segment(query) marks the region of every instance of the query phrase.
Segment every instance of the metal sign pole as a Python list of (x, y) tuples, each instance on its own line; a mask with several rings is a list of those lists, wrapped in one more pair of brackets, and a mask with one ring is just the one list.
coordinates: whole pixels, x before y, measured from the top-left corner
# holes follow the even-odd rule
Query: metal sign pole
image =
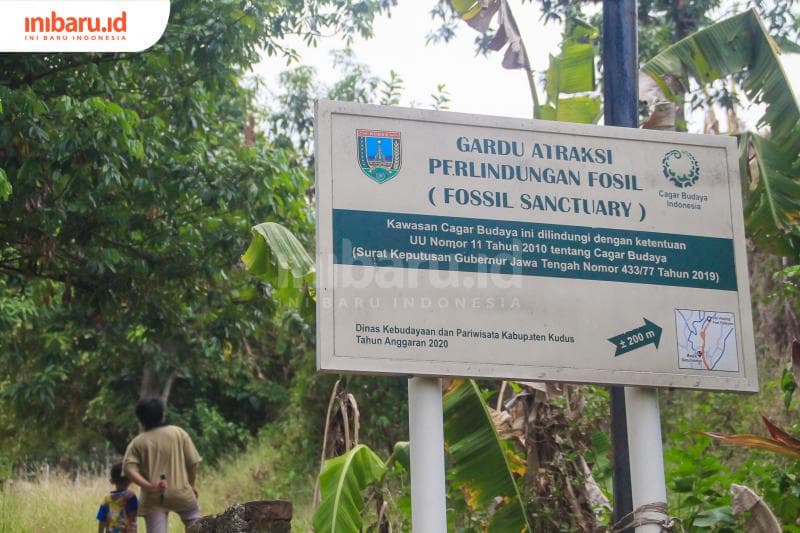
[(408, 388), (411, 473), (412, 531), (430, 533), (446, 533), (447, 529), (445, 492), (442, 382), (440, 378), (416, 377), (410, 379)]
[[(625, 387), (611, 387), (610, 391), (611, 407), (611, 433), (613, 464), (612, 486), (613, 496), (613, 523), (618, 523), (633, 510), (630, 467), (628, 443), (627, 416), (626, 410)], [(632, 529), (626, 529), (625, 533), (630, 533)]]
[[(657, 390), (634, 387), (611, 387), (612, 442), (614, 459), (614, 519), (615, 523), (642, 505), (666, 501), (666, 493)], [(603, 0), (603, 15), (604, 119), (606, 125), (638, 128), (638, 53), (636, 0)], [(661, 532), (659, 525), (646, 525), (635, 528), (637, 533)], [(657, 518), (659, 513), (648, 512), (647, 516)]]
[[(633, 508), (637, 509), (644, 505), (667, 501), (658, 399), (656, 389), (651, 389), (636, 387), (625, 387), (625, 400), (627, 407), (627, 426), (633, 430), (628, 433), (628, 445), (630, 453), (630, 470)], [(636, 533), (659, 533), (663, 530), (659, 524), (649, 524), (636, 527)], [(646, 511), (637, 516), (662, 520), (666, 518), (661, 511)]]

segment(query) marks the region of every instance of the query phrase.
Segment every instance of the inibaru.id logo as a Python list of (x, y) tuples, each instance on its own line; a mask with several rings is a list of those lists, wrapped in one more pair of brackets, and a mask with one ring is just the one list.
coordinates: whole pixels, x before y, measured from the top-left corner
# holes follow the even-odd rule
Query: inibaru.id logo
[(2, 7), (0, 21), (0, 52), (137, 52), (147, 49), (158, 41), (164, 32), (169, 18), (170, 0), (0, 0)]
[(99, 32), (106, 33), (127, 33), (128, 19), (128, 11), (123, 11), (118, 17), (108, 17), (104, 19), (100, 17), (63, 17), (51, 10), (49, 17), (25, 17), (25, 33), (95, 33)]
[(39, 38), (58, 40), (73, 39), (79, 40), (90, 36), (83, 35), (100, 33), (107, 34), (116, 34), (117, 39), (125, 40), (127, 31), (127, 11), (123, 10), (118, 16), (99, 17), (83, 16), (79, 17), (71, 16), (62, 16), (53, 10), (48, 17), (26, 16), (24, 21), (26, 40), (35, 40)]

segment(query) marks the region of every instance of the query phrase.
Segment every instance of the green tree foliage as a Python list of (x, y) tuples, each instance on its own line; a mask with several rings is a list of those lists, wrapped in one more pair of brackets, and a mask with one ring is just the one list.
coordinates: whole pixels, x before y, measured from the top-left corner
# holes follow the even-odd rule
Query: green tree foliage
[(403, 80), (395, 70), (390, 71), (388, 79), (383, 80), (373, 75), (368, 65), (358, 62), (350, 48), (333, 51), (332, 61), (339, 71), (340, 79), (330, 87), (323, 87), (316, 80), (316, 71), (312, 66), (303, 65), (285, 71), (280, 74), (280, 84), (282, 89), (275, 98), (278, 107), (268, 115), (267, 121), (270, 126), (270, 134), (280, 145), (294, 145), (308, 160), (312, 162), (313, 138), (313, 103), (315, 98), (325, 98), (335, 100), (386, 105), (398, 105), (403, 87)]
[(204, 410), (236, 422), (236, 427), (216, 423), (212, 431), (231, 431), (235, 442), (239, 427), (254, 428), (263, 424), (284, 403), (295, 357), (305, 357), (313, 335), (307, 323), (281, 301), (270, 282), (255, 282), (235, 261), (247, 245), (248, 228), (259, 222), (280, 222), (308, 246), (312, 238), (311, 214), (305, 194), (312, 182), (307, 165), (291, 145), (268, 142), (250, 126), (252, 95), (240, 81), (260, 53), (293, 55), (279, 39), (297, 33), (313, 44), (320, 32), (369, 35), (373, 17), (392, 0), (292, 2), (176, 0), (164, 38), (149, 51), (133, 54), (0, 54), (0, 282), (3, 334), (0, 338), (0, 404), (3, 450), (7, 441), (21, 442), (28, 453), (44, 452), (57, 437), (72, 443), (106, 437), (119, 451), (136, 429), (131, 406), (140, 395), (169, 397), (173, 416), (190, 422), (199, 436), (205, 431), (193, 399), (205, 397)]
[[(280, 76), (280, 90), (274, 95), (275, 105), (267, 117), (268, 134), (279, 146), (295, 146), (309, 166), (313, 166), (313, 102), (315, 97), (384, 105), (399, 105), (404, 82), (398, 72), (390, 71), (388, 78), (382, 79), (374, 75), (366, 64), (358, 62), (350, 50), (334, 51), (333, 60), (339, 71), (338, 81), (328, 87), (318, 81), (314, 67), (303, 65), (284, 71)], [(362, 440), (377, 450), (391, 452), (396, 441), (407, 438), (407, 379), (400, 377), (346, 376), (344, 389), (351, 392), (358, 398), (362, 429)], [(315, 373), (313, 357), (309, 357), (303, 364), (297, 363), (294, 367), (301, 378), (294, 383), (293, 396), (293, 412), (298, 414), (294, 423), (303, 428), (300, 432), (308, 435), (313, 442), (310, 446), (315, 456), (321, 444), (322, 430), (325, 424), (325, 405), (336, 377)], [(440, 102), (435, 95), (442, 95), (438, 92), (432, 95), (431, 107)], [(313, 322), (313, 307), (308, 309), (307, 319)]]
[[(332, 59), (339, 71), (339, 80), (330, 86), (325, 86), (317, 81), (315, 68), (305, 65), (299, 66), (281, 73), (280, 78), (281, 87), (274, 98), (276, 105), (266, 118), (270, 128), (269, 135), (279, 146), (295, 146), (309, 165), (313, 165), (313, 102), (315, 97), (384, 105), (399, 105), (403, 89), (403, 81), (399, 73), (390, 70), (388, 78), (382, 79), (374, 75), (367, 65), (357, 61), (350, 49), (335, 51)], [(344, 390), (351, 391), (358, 399), (362, 431), (360, 440), (369, 444), (376, 451), (384, 450), (390, 454), (397, 440), (407, 439), (407, 380), (402, 377), (348, 376), (344, 379)], [(298, 414), (294, 420), (295, 428), (313, 442), (310, 447), (315, 455), (320, 446), (325, 412), (324, 408), (336, 377), (314, 373), (313, 362), (309, 358), (305, 364), (295, 366), (300, 378), (294, 382), (292, 412)], [(431, 96), (430, 107), (446, 106), (450, 99), (443, 85), (437, 85)], [(313, 321), (313, 307), (305, 317)]]

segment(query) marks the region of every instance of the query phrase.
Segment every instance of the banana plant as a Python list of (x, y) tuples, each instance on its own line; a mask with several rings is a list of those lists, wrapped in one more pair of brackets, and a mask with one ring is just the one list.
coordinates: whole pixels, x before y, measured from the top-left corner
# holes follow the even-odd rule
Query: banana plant
[(744, 194), (744, 210), (746, 231), (751, 240), (764, 250), (786, 256), (796, 256), (800, 251), (799, 226), (800, 218), (800, 182), (797, 169), (797, 152), (792, 153), (783, 146), (763, 136), (750, 132), (745, 132), (739, 135), (739, 164)]
[[(784, 40), (779, 45), (769, 35), (755, 10), (751, 9), (705, 28), (670, 46), (647, 62), (641, 70), (652, 77), (667, 97), (679, 102), (673, 81), (688, 75), (704, 86), (733, 74), (741, 76), (744, 92), (752, 102), (766, 104), (766, 111), (757, 126), (770, 126), (769, 138), (752, 132), (740, 136), (742, 177), (748, 236), (764, 251), (794, 256), (800, 255), (800, 226), (797, 215), (800, 205), (800, 184), (798, 177), (800, 166), (800, 108), (779, 58), (781, 50), (798, 51), (798, 45)], [(594, 90), (594, 51), (591, 41), (596, 38), (596, 31), (581, 21), (570, 20), (567, 25), (559, 56), (552, 56), (546, 78), (547, 104), (539, 105), (535, 85), (529, 80), (534, 101), (534, 118), (576, 122), (595, 122), (600, 116), (600, 99), (592, 96), (561, 97), (561, 94)], [(477, 31), (486, 32), (496, 13), (499, 27), (497, 33), (501, 35), (517, 28), (506, 0), (496, 2), (479, 2), (475, 0), (450, 0), (453, 11)], [(524, 51), (524, 44), (518, 32), (511, 31), (513, 44)], [(526, 63), (503, 65), (509, 68), (524, 68), (531, 74), (526, 55)]]
[(759, 120), (758, 126), (770, 125), (772, 141), (779, 143), (788, 143), (787, 147), (797, 153), (800, 148), (800, 138), (794, 130), (800, 118), (797, 101), (779, 59), (781, 50), (765, 29), (756, 11), (752, 8), (745, 12), (732, 16), (695, 33), (672, 45), (648, 61), (641, 69), (651, 76), (660, 86), (664, 95), (676, 97), (667, 79), (681, 77), (685, 71), (702, 86), (732, 74), (742, 73), (744, 77), (742, 86), (750, 101), (767, 104), (766, 112)]
[(383, 477), (386, 472), (386, 464), (367, 446), (359, 444), (341, 456), (326, 461), (320, 475), (321, 504), (313, 516), (314, 531), (318, 533), (342, 533), (361, 532), (363, 523), (362, 512), (365, 506), (364, 492), (369, 486)]
[(306, 307), (313, 294), (315, 271), (314, 261), (297, 238), (289, 229), (275, 222), (267, 222), (251, 227), (251, 243), (241, 259), (249, 272), (270, 283), (273, 297), (291, 307)]
[(509, 69), (522, 69), (526, 72), (533, 103), (533, 118), (583, 123), (596, 123), (602, 112), (600, 95), (582, 94), (596, 91), (595, 62), (599, 33), (596, 28), (582, 20), (573, 17), (567, 21), (558, 56), (551, 55), (545, 81), (547, 101), (541, 104), (524, 43), (507, 0), (499, 0), (492, 2), (483, 2), (476, 0), (449, 0), (454, 13), (476, 31), (486, 34), (492, 21), (496, 18), (498, 28), (487, 46), (488, 50), (499, 50), (508, 43), (502, 62), (503, 67)]
[[(517, 485), (516, 474), (524, 472), (524, 462), (516, 456), (510, 443), (499, 437), (480, 389), (473, 380), (456, 380), (443, 397), (445, 445), (449, 458), (451, 480), (467, 495), (466, 502), (474, 512), (487, 515), (486, 527), (489, 532), (532, 532), (527, 516), (524, 501)], [(398, 465), (409, 470), (409, 445), (405, 442), (396, 444), (392, 457), (384, 464), (367, 446), (359, 445), (343, 455), (326, 461), (320, 476), (321, 504), (313, 517), (316, 532), (361, 532), (363, 524), (362, 514), (369, 491), (386, 490), (382, 482), (389, 470)]]
[(271, 281), (283, 278), (294, 280), (310, 280), (309, 276), (314, 274), (314, 262), (293, 233), (282, 225), (274, 222), (265, 222), (251, 228), (252, 239), (250, 245), (242, 258), (248, 270), (255, 275), (263, 276)]
[[(765, 251), (796, 256), (800, 250), (800, 227), (797, 214), (800, 207), (800, 183), (798, 176), (800, 145), (800, 108), (779, 58), (780, 48), (767, 32), (755, 10), (750, 10), (723, 20), (693, 34), (669, 47), (647, 62), (642, 70), (653, 78), (667, 97), (679, 99), (669, 80), (682, 77), (685, 72), (703, 86), (733, 74), (741, 76), (744, 92), (752, 102), (766, 104), (766, 109), (757, 126), (770, 126), (769, 138), (753, 132), (740, 135), (740, 167), (743, 180), (744, 206), (748, 236)], [(796, 45), (784, 43), (786, 50), (793, 50)]]
[(597, 48), (598, 30), (586, 22), (576, 18), (571, 18), (567, 20), (560, 48), (560, 53), (556, 56), (550, 55), (550, 64), (546, 74), (545, 82), (547, 101), (541, 108), (537, 118), (566, 122), (587, 123), (596, 123), (602, 114), (602, 106), (601, 97), (596, 94), (580, 94), (596, 92), (595, 59)]
[(461, 486), (469, 497), (467, 502), (474, 511), (485, 511), (494, 508), (494, 513), (489, 517), (487, 527), (489, 532), (510, 532), (532, 531), (526, 512), (526, 508), (515, 477), (515, 470), (524, 474), (524, 461), (516, 457), (510, 442), (500, 439), (485, 401), (475, 380), (456, 380), (444, 396), (443, 403), (445, 442), (452, 464), (451, 475), (454, 482)]
[[(687, 73), (703, 85), (735, 73), (743, 76), (743, 88), (750, 99), (768, 105), (760, 124), (770, 126), (771, 138), (754, 133), (741, 134), (741, 164), (748, 232), (763, 248), (773, 251), (799, 250), (800, 232), (796, 213), (800, 212), (800, 186), (796, 177), (800, 139), (797, 128), (800, 118), (797, 102), (778, 59), (779, 49), (767, 33), (753, 10), (713, 25), (690, 36), (663, 51), (645, 65), (643, 70), (656, 80), (665, 95), (674, 96), (667, 81)], [(445, 396), (445, 421), (446, 443), (452, 466), (452, 480), (463, 488), (473, 509), (495, 511), (489, 518), (488, 529), (499, 531), (531, 531), (525, 508), (511, 465), (514, 458), (509, 446), (499, 438), (478, 387), (473, 381), (458, 382)], [(534, 102), (535, 117), (577, 121), (595, 121), (599, 112), (599, 102), (564, 99), (560, 95), (594, 90), (594, 52), (591, 42), (594, 34), (588, 26), (578, 22), (569, 27), (561, 52), (548, 69), (547, 104), (540, 107), (525, 50), (506, 0), (486, 3), (467, 0), (452, 0), (453, 8), (471, 25), (481, 30), (497, 13), (500, 26), (494, 50), (507, 45), (503, 66), (527, 69)], [(387, 466), (370, 450), (360, 444), (344, 455), (326, 462), (321, 477), (322, 503), (313, 520), (317, 531), (360, 531), (365, 491), (385, 474)], [(283, 279), (290, 286), (313, 279), (313, 261), (289, 231), (278, 225), (261, 225), (253, 228), (253, 241), (243, 259), (250, 270), (271, 282)], [(762, 447), (800, 458), (800, 442), (766, 421), (772, 437), (708, 435), (731, 444)]]

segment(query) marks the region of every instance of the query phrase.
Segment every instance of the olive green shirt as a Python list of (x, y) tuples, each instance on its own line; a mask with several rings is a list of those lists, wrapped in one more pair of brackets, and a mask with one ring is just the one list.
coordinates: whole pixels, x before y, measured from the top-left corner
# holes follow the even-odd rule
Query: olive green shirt
[(189, 435), (182, 429), (176, 426), (168, 425), (147, 430), (135, 437), (128, 446), (123, 461), (123, 470), (136, 470), (151, 483), (157, 484), (162, 474), (166, 475), (167, 489), (163, 496), (163, 505), (161, 499), (161, 493), (155, 493), (142, 490), (138, 513), (143, 516), (158, 508), (179, 512), (189, 509), (195, 502), (195, 495), (189, 482), (187, 469), (199, 463), (201, 459)]

